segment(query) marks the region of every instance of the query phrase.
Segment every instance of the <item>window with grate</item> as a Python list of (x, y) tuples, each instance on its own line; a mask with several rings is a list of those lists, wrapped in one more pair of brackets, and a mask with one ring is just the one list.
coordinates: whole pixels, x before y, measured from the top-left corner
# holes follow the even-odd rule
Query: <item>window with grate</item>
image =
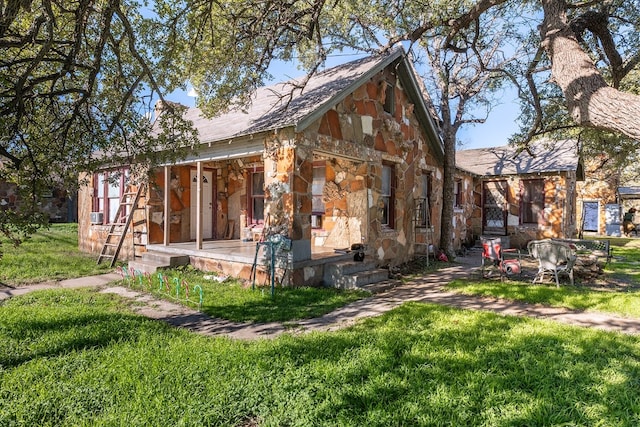
[(521, 223), (526, 224), (542, 224), (544, 221), (544, 201), (545, 197), (544, 184), (544, 179), (533, 179), (529, 180), (521, 180), (521, 209), (520, 213)]

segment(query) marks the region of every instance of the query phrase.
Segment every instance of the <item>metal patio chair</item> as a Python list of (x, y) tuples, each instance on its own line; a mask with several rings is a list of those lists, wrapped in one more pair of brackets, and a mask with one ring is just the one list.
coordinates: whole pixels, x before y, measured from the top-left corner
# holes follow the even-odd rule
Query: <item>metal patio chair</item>
[(573, 268), (577, 259), (576, 249), (567, 243), (556, 241), (549, 239), (544, 240), (535, 240), (528, 243), (527, 248), (530, 255), (538, 261), (538, 271), (532, 282), (535, 283), (538, 281), (542, 282), (546, 273), (553, 273), (557, 287), (559, 287), (559, 274), (568, 274), (572, 286), (574, 283)]
[(485, 277), (485, 269), (489, 267), (497, 268), (500, 273), (501, 280), (503, 280), (505, 276), (510, 276), (516, 274), (521, 274), (521, 262), (520, 264), (521, 254), (517, 249), (510, 249), (502, 248), (502, 243), (500, 238), (487, 238), (482, 240), (482, 247), (483, 247), (481, 263), (481, 274), (484, 279)]

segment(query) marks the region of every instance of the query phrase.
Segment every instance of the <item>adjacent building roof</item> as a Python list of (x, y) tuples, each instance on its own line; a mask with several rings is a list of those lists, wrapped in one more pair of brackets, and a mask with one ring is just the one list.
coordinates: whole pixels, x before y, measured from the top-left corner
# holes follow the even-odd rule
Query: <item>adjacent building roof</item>
[(201, 142), (206, 143), (221, 141), (271, 130), (294, 127), (296, 131), (301, 131), (315, 121), (376, 74), (388, 66), (394, 64), (401, 83), (415, 106), (414, 111), (432, 145), (436, 148), (435, 153), (441, 156), (443, 151), (440, 139), (433, 121), (428, 112), (425, 98), (418, 84), (416, 77), (404, 52), (401, 48), (384, 55), (371, 56), (331, 68), (313, 75), (302, 89), (298, 88), (304, 77), (258, 89), (250, 105), (243, 111), (231, 111), (212, 118), (205, 118), (199, 108), (190, 108), (186, 114), (186, 118), (192, 121), (199, 132)]
[(640, 186), (628, 186), (626, 187), (618, 187), (618, 192), (620, 196), (621, 199), (640, 199)]
[(531, 156), (527, 151), (517, 152), (517, 147), (509, 145), (489, 148), (462, 150), (456, 152), (456, 166), (460, 169), (482, 177), (542, 173), (549, 173), (565, 171), (577, 171), (579, 179), (583, 179), (583, 171), (577, 142), (573, 140), (542, 140), (536, 142), (532, 142), (530, 146)]

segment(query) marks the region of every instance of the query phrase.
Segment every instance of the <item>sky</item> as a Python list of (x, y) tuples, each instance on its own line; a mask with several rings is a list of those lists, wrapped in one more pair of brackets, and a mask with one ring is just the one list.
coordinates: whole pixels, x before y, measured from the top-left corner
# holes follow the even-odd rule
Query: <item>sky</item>
[[(458, 133), (458, 149), (466, 149), (490, 147), (506, 145), (510, 136), (518, 130), (516, 121), (519, 114), (519, 106), (517, 100), (513, 94), (505, 91), (500, 103), (494, 107), (485, 123), (481, 124), (466, 125), (462, 127)], [(275, 60), (269, 70), (274, 79), (266, 84), (270, 84), (287, 80), (304, 75), (304, 71), (300, 70), (291, 64)], [(195, 106), (195, 94), (192, 89), (187, 91), (177, 91), (171, 94), (167, 99), (179, 102), (187, 106)], [(331, 56), (326, 61), (325, 68), (329, 68), (343, 63), (357, 59), (363, 55), (344, 54)]]

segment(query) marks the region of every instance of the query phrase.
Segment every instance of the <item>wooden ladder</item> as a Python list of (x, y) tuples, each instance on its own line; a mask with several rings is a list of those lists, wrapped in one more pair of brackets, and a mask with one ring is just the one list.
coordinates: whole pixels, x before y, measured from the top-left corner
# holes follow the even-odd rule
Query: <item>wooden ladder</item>
[[(109, 229), (99, 256), (97, 262), (99, 264), (105, 259), (111, 259), (111, 268), (115, 265), (129, 228), (132, 224), (135, 211), (142, 208), (138, 206), (139, 201), (146, 188), (145, 184), (142, 183), (138, 185), (137, 191), (131, 191), (132, 184), (128, 184), (125, 191), (122, 195), (118, 209), (115, 215), (115, 221), (122, 217), (129, 207), (125, 222), (114, 222), (109, 224)], [(147, 221), (140, 221), (133, 224), (133, 227), (142, 223)], [(137, 246), (134, 241), (133, 248), (135, 259), (135, 246)]]

